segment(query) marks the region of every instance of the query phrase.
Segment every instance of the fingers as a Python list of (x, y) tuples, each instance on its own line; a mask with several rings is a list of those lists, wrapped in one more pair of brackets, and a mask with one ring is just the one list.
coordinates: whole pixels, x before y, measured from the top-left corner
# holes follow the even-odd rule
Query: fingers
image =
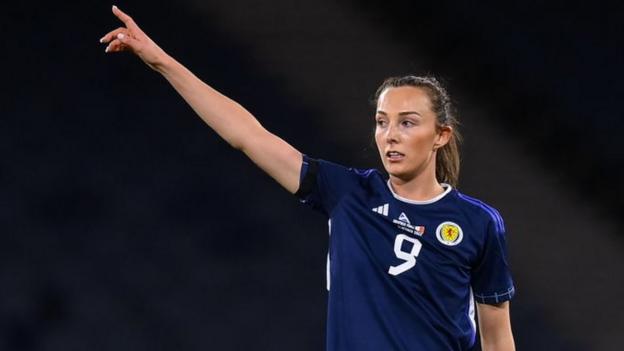
[(112, 10), (113, 14), (121, 20), (129, 29), (134, 30), (138, 30), (139, 28), (138, 27), (131, 17), (119, 9), (117, 6), (113, 5)]
[(104, 52), (116, 52), (128, 50), (139, 53), (145, 42), (150, 40), (147, 37), (136, 24), (131, 17), (122, 11), (117, 6), (113, 6), (112, 11), (116, 17), (117, 17), (124, 23), (125, 27), (120, 27), (104, 35), (100, 40), (101, 43), (109, 43)]
[(122, 27), (120, 27), (110, 32), (105, 35), (100, 39), (100, 43), (108, 43), (112, 40), (116, 38), (119, 33), (122, 33), (126, 31), (126, 28)]
[(119, 33), (115, 35), (117, 36), (112, 37), (112, 40), (104, 51), (108, 53), (113, 52), (118, 52), (128, 50), (133, 51), (137, 53), (141, 50), (137, 49), (140, 47), (138, 41), (125, 33)]
[(129, 48), (138, 53), (141, 46), (140, 41), (130, 35), (129, 35), (125, 33), (118, 33), (116, 37), (121, 43), (124, 46)]
[(106, 53), (116, 52), (120, 52), (126, 50), (127, 46), (122, 43), (119, 39), (113, 39), (108, 45), (105, 50)]

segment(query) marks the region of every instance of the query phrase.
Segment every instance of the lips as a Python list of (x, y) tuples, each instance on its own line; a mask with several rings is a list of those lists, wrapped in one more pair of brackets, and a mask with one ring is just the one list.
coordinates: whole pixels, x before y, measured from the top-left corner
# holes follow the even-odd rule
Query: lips
[(386, 153), (386, 157), (391, 161), (398, 161), (402, 160), (405, 156), (405, 155), (397, 151), (392, 150), (387, 152)]

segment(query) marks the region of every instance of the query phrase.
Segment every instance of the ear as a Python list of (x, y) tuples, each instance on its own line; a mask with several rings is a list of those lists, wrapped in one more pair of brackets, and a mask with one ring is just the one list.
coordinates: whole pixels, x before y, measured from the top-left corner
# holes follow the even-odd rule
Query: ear
[(442, 147), (447, 144), (450, 140), (452, 136), (453, 132), (453, 128), (451, 126), (445, 125), (446, 126), (439, 127), (433, 147), (434, 151)]

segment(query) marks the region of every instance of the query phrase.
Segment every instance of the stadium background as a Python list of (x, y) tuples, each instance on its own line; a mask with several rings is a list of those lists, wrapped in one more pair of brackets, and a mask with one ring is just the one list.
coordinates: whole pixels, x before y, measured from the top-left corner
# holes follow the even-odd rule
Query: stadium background
[[(119, 25), (106, 2), (30, 2), (5, 3), (0, 14), (2, 85), (0, 107), (0, 350), (322, 350), (324, 345), (326, 224), (322, 216), (304, 207), (204, 125), (160, 76), (129, 55), (105, 55), (98, 38)], [(513, 324), (518, 350), (620, 350), (624, 348), (623, 280), (624, 125), (621, 107), (623, 5), (598, 0), (590, 3), (525, 1), (520, 3), (431, 1), (213, 1), (185, 0), (176, 2), (124, 1), (115, 4), (132, 15), (153, 39), (207, 82), (246, 106), (268, 128), (307, 154), (358, 167), (379, 167), (373, 143), (370, 98), (383, 77), (405, 73), (434, 74), (444, 79), (459, 109), (465, 139), (460, 189), (497, 207), (505, 217), (517, 295), (512, 304)]]

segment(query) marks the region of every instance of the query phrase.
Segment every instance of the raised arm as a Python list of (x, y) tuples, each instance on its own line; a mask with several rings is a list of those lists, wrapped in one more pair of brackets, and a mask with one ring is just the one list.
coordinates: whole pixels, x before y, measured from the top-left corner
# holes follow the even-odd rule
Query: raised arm
[(189, 70), (170, 56), (148, 37), (129, 16), (113, 5), (113, 14), (123, 22), (124, 26), (107, 33), (99, 42), (108, 44), (105, 51), (108, 53), (126, 51), (131, 51), (139, 57), (150, 67), (163, 75), (175, 89), (202, 119), (218, 134), (233, 147), (242, 151), (256, 164), (285, 188), (292, 193), (296, 192), (299, 186), (299, 177), (302, 160), (302, 154), (282, 139), (269, 132), (257, 121), (255, 117), (239, 104), (218, 92), (199, 79)]

